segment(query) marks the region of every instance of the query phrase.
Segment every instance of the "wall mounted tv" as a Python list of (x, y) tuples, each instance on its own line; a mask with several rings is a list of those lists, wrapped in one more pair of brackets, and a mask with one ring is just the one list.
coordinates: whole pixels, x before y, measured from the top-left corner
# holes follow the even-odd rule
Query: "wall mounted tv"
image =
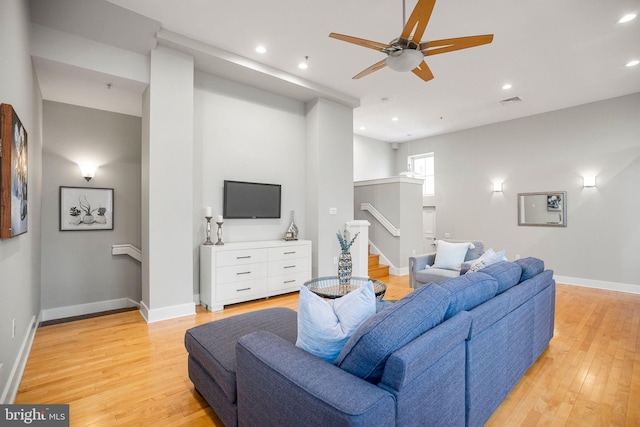
[(224, 180), (223, 217), (229, 219), (250, 218), (281, 218), (281, 185), (277, 184), (269, 184)]

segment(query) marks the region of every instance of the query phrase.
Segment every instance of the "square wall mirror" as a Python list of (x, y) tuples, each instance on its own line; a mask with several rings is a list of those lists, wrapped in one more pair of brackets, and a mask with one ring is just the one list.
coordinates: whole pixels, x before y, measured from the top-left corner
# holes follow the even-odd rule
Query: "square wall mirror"
[(566, 227), (566, 192), (562, 191), (551, 192), (518, 193), (518, 225), (523, 226), (539, 226)]

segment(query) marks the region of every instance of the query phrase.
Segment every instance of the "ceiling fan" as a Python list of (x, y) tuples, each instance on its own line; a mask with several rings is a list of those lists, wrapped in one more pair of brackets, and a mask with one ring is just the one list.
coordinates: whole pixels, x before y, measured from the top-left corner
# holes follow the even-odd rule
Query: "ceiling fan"
[(434, 55), (473, 47), (485, 44), (491, 43), (493, 39), (493, 34), (463, 37), (422, 42), (421, 39), (425, 31), (434, 7), (436, 0), (419, 0), (406, 23), (400, 36), (387, 44), (335, 33), (329, 33), (330, 37), (386, 53), (387, 57), (364, 70), (353, 77), (353, 79), (358, 79), (388, 66), (393, 70), (402, 72), (411, 71), (426, 82), (434, 78), (433, 74), (424, 60), (425, 56)]

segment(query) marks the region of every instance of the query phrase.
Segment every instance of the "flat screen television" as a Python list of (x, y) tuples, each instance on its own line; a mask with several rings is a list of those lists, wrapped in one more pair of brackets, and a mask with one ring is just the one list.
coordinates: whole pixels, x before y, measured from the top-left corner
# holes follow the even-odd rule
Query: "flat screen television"
[(224, 187), (223, 212), (223, 217), (231, 219), (256, 218), (281, 218), (281, 185), (277, 184), (269, 184), (224, 180)]

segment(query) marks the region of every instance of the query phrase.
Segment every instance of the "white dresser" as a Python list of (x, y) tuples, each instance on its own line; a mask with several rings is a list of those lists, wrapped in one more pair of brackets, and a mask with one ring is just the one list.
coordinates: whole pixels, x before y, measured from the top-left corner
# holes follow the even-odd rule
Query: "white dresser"
[(311, 278), (311, 241), (303, 240), (291, 241), (276, 240), (270, 241), (227, 243), (220, 246), (200, 245), (200, 302), (211, 311), (220, 311), (226, 305), (291, 292), (298, 291), (303, 284)]

